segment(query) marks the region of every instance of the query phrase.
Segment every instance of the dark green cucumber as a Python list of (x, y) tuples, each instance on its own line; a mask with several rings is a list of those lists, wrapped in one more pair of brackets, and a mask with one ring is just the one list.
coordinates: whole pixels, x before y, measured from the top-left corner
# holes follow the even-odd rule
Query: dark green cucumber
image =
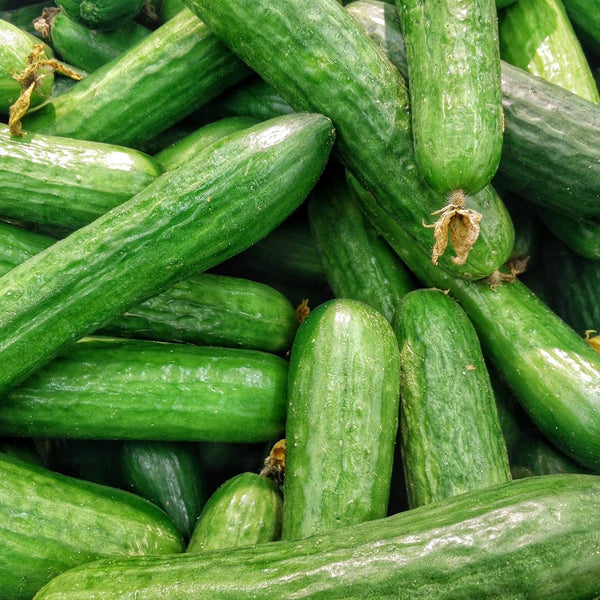
[(17, 267), (0, 279), (0, 357), (3, 367), (0, 377), (0, 394), (18, 383), (75, 341), (105, 325), (131, 307), (193, 274), (211, 268), (263, 238), (295, 210), (308, 194), (322, 173), (333, 143), (334, 135), (330, 120), (320, 114), (299, 113), (271, 120), (229, 136), (214, 144), (180, 167), (159, 177), (136, 196)]
[(41, 1), (43, 2), (28, 3), (4, 10), (0, 10), (0, 20), (7, 21), (33, 35), (41, 39), (41, 35), (36, 30), (34, 26), (34, 20), (40, 16), (44, 8), (48, 6), (49, 2)]
[[(246, 348), (276, 352), (284, 351), (290, 348), (297, 326), (297, 319), (294, 307), (284, 295), (270, 286), (252, 280), (209, 273), (199, 273), (175, 284), (163, 292), (134, 306), (99, 330), (100, 333), (127, 337), (151, 339), (163, 341)], [(57, 241), (53, 238), (5, 223), (0, 222), (0, 277)]]
[(125, 22), (133, 20), (140, 12), (144, 4), (145, 0), (57, 0), (56, 4), (61, 8), (72, 18), (91, 28), (98, 29), (113, 29), (119, 27)]
[(46, 102), (43, 107), (31, 112), (23, 121), (23, 130), (74, 138), (107, 142), (134, 147), (152, 138), (182, 119), (232, 85), (250, 74), (250, 70), (238, 59), (209, 31), (208, 27), (188, 11), (183, 11), (124, 53), (95, 71), (70, 89)]
[(35, 600), (113, 600), (116, 594), (123, 600), (181, 600), (192, 597), (198, 600), (229, 600), (260, 595), (261, 600), (277, 600), (281, 598), (323, 599), (376, 598), (380, 600), (472, 600), (474, 596), (480, 599), (527, 600), (585, 600), (596, 597), (600, 591), (600, 533), (600, 478), (590, 475), (560, 475), (523, 479), (460, 495), (446, 501), (403, 512), (387, 518), (350, 527), (297, 542), (282, 541), (253, 548), (242, 548), (195, 555), (186, 553), (176, 556), (103, 560), (77, 568), (56, 578), (42, 589)]
[(27, 463), (43, 467), (43, 460), (37, 449), (33, 439), (5, 438), (0, 440), (0, 452)]
[(438, 192), (445, 195), (459, 191), (470, 196), (489, 184), (497, 170), (502, 148), (502, 95), (496, 7), (493, 0), (439, 0), (432, 2), (417, 0), (397, 0), (396, 4), (400, 17), (407, 57), (412, 125), (416, 161), (425, 180)]
[(540, 221), (545, 225), (545, 227), (557, 237), (572, 250), (585, 259), (590, 260), (596, 260), (600, 259), (600, 219), (594, 218), (580, 218), (570, 217), (560, 213), (539, 207), (538, 213)]
[(162, 0), (159, 7), (158, 11), (158, 15), (160, 19), (163, 23), (173, 17), (186, 7), (185, 3), (181, 0)]
[(152, 30), (134, 21), (127, 21), (120, 24), (116, 29), (108, 30), (93, 29), (73, 19), (63, 10), (52, 8), (46, 8), (36, 21), (35, 27), (42, 32), (45, 38), (49, 40), (56, 53), (66, 62), (90, 73), (117, 57), (150, 34)]
[(448, 275), (441, 270), (433, 268), (426, 255), (416, 249), (407, 235), (382, 211), (371, 197), (353, 180), (353, 185), (369, 218), (420, 281), (428, 286), (448, 290), (458, 300), (472, 321), (480, 338), (484, 354), (509, 386), (532, 420), (547, 438), (571, 458), (592, 469), (600, 468), (600, 355), (522, 283), (516, 279), (511, 283), (492, 285), (489, 281), (469, 282)]
[[(285, 1), (273, 6), (271, 2), (251, 3), (240, 0), (187, 0), (188, 6), (239, 56), (268, 83), (272, 85), (295, 110), (314, 110), (330, 117), (337, 131), (337, 153), (341, 160), (374, 195), (382, 207), (406, 229), (416, 245), (427, 251), (434, 245), (434, 232), (423, 225), (433, 221), (432, 213), (444, 207), (446, 198), (432, 190), (419, 176), (414, 154), (410, 120), (408, 90), (402, 77), (341, 4), (327, 0)], [(440, 266), (466, 278), (479, 278), (487, 276), (506, 260), (512, 248), (513, 230), (501, 202), (492, 192), (486, 192), (484, 196), (471, 197), (469, 208), (483, 215), (478, 239), (464, 264), (455, 264), (448, 252), (440, 257)]]
[(0, 125), (0, 151), (2, 158), (0, 165), (0, 215), (18, 220), (73, 229), (86, 225), (112, 208), (128, 200), (142, 190), (164, 171), (158, 162), (151, 157), (138, 151), (117, 145), (83, 141), (68, 138), (28, 133), (22, 138), (10, 135), (8, 127)]
[(0, 560), (0, 595), (11, 600), (30, 600), (41, 587), (54, 576), (74, 566), (103, 557), (116, 555), (169, 554), (183, 551), (183, 542), (173, 523), (165, 513), (147, 501), (126, 492), (61, 475), (0, 453), (0, 471), (2, 482), (0, 493), (0, 507), (2, 556)]
[(226, 118), (209, 123), (201, 127), (172, 144), (169, 145), (154, 155), (155, 160), (166, 170), (171, 170), (194, 156), (198, 152), (204, 149), (213, 143), (232, 133), (239, 131), (245, 128), (255, 124), (259, 121), (251, 117), (236, 116), (236, 117)]
[(191, 443), (151, 441), (124, 441), (119, 448), (119, 469), (124, 488), (149, 500), (164, 510), (171, 518), (184, 539), (188, 540), (206, 499), (204, 477), (197, 446)]
[[(19, 97), (22, 87), (13, 75), (22, 73), (27, 65), (28, 58), (32, 51), (34, 45), (43, 43), (31, 34), (8, 21), (0, 20), (0, 114), (8, 115), (10, 107)], [(54, 81), (54, 70), (49, 67), (42, 67), (39, 72), (41, 76), (35, 86), (30, 99), (30, 106), (36, 106), (43, 102), (51, 93)], [(54, 56), (50, 47), (44, 44), (45, 48), (44, 54), (47, 59)]]
[(0, 431), (2, 435), (91, 439), (125, 439), (142, 440), (264, 442), (280, 437), (284, 429), (288, 364), (284, 359), (271, 353), (248, 350), (109, 338), (84, 338), (24, 382), (4, 395), (0, 404)]
[(186, 552), (193, 553), (261, 544), (276, 541), (280, 539), (283, 505), (282, 493), (272, 479), (250, 472), (244, 472), (227, 480), (211, 495), (194, 527), (192, 536), (187, 546)]
[(568, 15), (573, 24), (579, 38), (585, 46), (597, 54), (600, 53), (600, 2), (597, 0), (563, 0), (564, 5)]
[(398, 345), (390, 324), (381, 313), (365, 303), (350, 299), (333, 299), (315, 308), (302, 323), (295, 338), (290, 355), (288, 401), (285, 433), (286, 445), (282, 539), (298, 539), (344, 526), (385, 516), (387, 511), (397, 426), (399, 394), (399, 364)]
[(400, 425), (404, 474), (407, 487), (409, 506), (413, 508), (471, 490), (475, 490), (511, 480), (506, 447), (499, 420), (494, 394), (476, 333), (468, 317), (458, 303), (439, 289), (420, 289), (407, 293), (398, 306), (392, 324), (399, 343), (401, 376), (400, 383)]
[(355, 299), (369, 304), (379, 311), (390, 321), (401, 298), (414, 287), (412, 279), (401, 261), (385, 241), (365, 218), (342, 172), (336, 170), (321, 179), (309, 196), (309, 216), (312, 233), (320, 255), (326, 277), (336, 297)]

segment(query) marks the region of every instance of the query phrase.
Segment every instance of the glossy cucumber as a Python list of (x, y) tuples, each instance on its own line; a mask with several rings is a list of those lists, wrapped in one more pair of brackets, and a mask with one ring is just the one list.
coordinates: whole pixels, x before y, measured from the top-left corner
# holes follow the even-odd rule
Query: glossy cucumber
[(136, 150), (111, 144), (84, 141), (61, 137), (29, 133), (22, 137), (11, 136), (8, 127), (0, 125), (0, 215), (28, 222), (74, 229), (86, 225), (112, 208), (124, 202), (140, 192), (165, 170), (151, 157)]
[(1, 392), (18, 383), (75, 341), (105, 325), (134, 305), (164, 290), (178, 281), (214, 266), (260, 240), (292, 213), (305, 198), (321, 174), (333, 144), (334, 135), (330, 120), (322, 115), (299, 113), (265, 122), (223, 139), (177, 169), (159, 177), (136, 196), (17, 267), (0, 279), (0, 359), (3, 365), (0, 381)]
[(590, 475), (560, 475), (523, 479), (456, 496), (450, 500), (407, 511), (373, 522), (368, 522), (296, 542), (283, 541), (252, 548), (244, 548), (192, 555), (101, 560), (58, 576), (41, 590), (36, 600), (110, 600), (117, 593), (122, 600), (180, 600), (191, 597), (201, 600), (229, 600), (259, 593), (262, 600), (327, 598), (334, 600), (374, 597), (383, 600), (472, 600), (474, 594), (481, 599), (526, 600), (585, 600), (598, 596), (600, 567), (597, 555), (600, 550), (600, 478)]
[(398, 414), (399, 390), (399, 358), (396, 338), (389, 322), (377, 311), (365, 303), (350, 299), (334, 299), (315, 308), (301, 324), (293, 344), (290, 357), (287, 413), (285, 431), (286, 445), (282, 539), (298, 539), (344, 526), (382, 517), (387, 514)]
[[(243, 0), (188, 0), (188, 6), (205, 21), (218, 36), (296, 110), (314, 110), (330, 117), (337, 131), (336, 148), (340, 159), (374, 195), (382, 207), (405, 228), (418, 247), (431, 251), (435, 243), (432, 228), (423, 227), (436, 219), (431, 214), (445, 207), (446, 198), (428, 187), (418, 174), (413, 148), (407, 86), (399, 73), (367, 36), (358, 24), (339, 3), (326, 0), (283, 1), (275, 7), (269, 2), (249, 3)], [(470, 199), (469, 208), (483, 216), (475, 245), (459, 257), (451, 257), (449, 252), (438, 255), (441, 267), (466, 278), (486, 277), (507, 259), (512, 246), (513, 228), (498, 197), (488, 192)]]
[(183, 551), (183, 541), (171, 520), (159, 509), (147, 501), (126, 492), (58, 474), (0, 453), (0, 471), (2, 482), (0, 493), (0, 505), (2, 556), (0, 560), (0, 595), (11, 600), (30, 600), (41, 587), (54, 576), (74, 566), (103, 557), (117, 555), (170, 554)]
[(243, 472), (225, 481), (209, 498), (198, 520), (195, 524), (192, 536), (187, 546), (186, 552), (193, 553), (261, 544), (279, 540), (281, 533), (283, 498), (280, 490), (272, 479), (250, 472)]
[[(94, 72), (65, 92), (48, 100), (43, 107), (29, 113), (23, 121), (23, 130), (94, 141), (100, 141), (134, 147), (154, 137), (192, 112), (227, 88), (250, 74), (250, 70), (238, 59), (209, 31), (208, 27), (188, 11), (183, 11), (127, 51)], [(189, 65), (193, 65), (195, 76), (191, 76)]]
[(0, 431), (4, 435), (91, 439), (130, 439), (145, 440), (258, 442), (271, 440), (281, 436), (284, 427), (288, 365), (284, 359), (273, 354), (258, 351), (131, 340), (83, 338), (80, 342), (3, 396), (0, 406)]
[(438, 289), (419, 289), (406, 294), (399, 305), (392, 322), (399, 343), (401, 376), (400, 383), (400, 424), (403, 466), (410, 508), (447, 498), (454, 495), (510, 480), (509, 463), (493, 391), (476, 332), (467, 315), (457, 302)]
[(502, 149), (502, 95), (496, 7), (493, 0), (440, 0), (433, 2), (418, 0), (397, 0), (396, 4), (400, 17), (407, 57), (412, 125), (416, 161), (425, 180), (438, 192), (445, 195), (455, 192), (471, 195), (485, 187), (496, 173)]
[(55, 243), (56, 239), (46, 235), (34, 232), (19, 226), (0, 221), (0, 277), (4, 275), (21, 263)]

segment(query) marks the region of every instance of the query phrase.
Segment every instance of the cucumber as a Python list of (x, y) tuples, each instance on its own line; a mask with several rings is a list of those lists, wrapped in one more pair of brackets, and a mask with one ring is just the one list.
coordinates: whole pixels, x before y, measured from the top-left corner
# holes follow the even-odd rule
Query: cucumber
[(311, 228), (329, 284), (336, 297), (353, 299), (365, 302), (380, 312), (390, 321), (401, 298), (414, 287), (410, 275), (398, 257), (363, 215), (345, 179), (343, 170), (333, 169), (327, 177), (323, 177), (310, 194), (308, 207)]
[(280, 540), (283, 503), (282, 493), (272, 479), (250, 472), (243, 472), (227, 480), (211, 495), (194, 527), (192, 536), (187, 546), (186, 552), (193, 553), (261, 544)]
[(539, 218), (547, 229), (551, 232), (573, 251), (585, 259), (590, 260), (596, 260), (600, 259), (600, 221), (596, 218), (581, 218), (569, 217), (563, 214), (557, 212), (544, 209), (538, 210)]
[(140, 12), (144, 4), (145, 0), (57, 0), (56, 4), (66, 12), (70, 17), (91, 28), (96, 29), (113, 29), (128, 21), (133, 20)]
[(387, 512), (397, 426), (399, 394), (399, 364), (398, 345), (390, 324), (377, 310), (362, 302), (350, 299), (333, 299), (315, 308), (302, 323), (295, 338), (290, 355), (287, 414), (285, 427), (286, 445), (282, 539), (298, 539), (352, 524), (385, 516)]
[(265, 122), (224, 138), (177, 169), (159, 177), (136, 196), (17, 267), (0, 279), (0, 357), (3, 367), (0, 377), (0, 393), (17, 384), (75, 341), (105, 325), (134, 305), (162, 291), (180, 280), (214, 266), (241, 251), (265, 236), (295, 210), (316, 183), (329, 156), (334, 137), (330, 120), (319, 114), (299, 113)]
[(117, 555), (170, 554), (183, 551), (183, 541), (170, 519), (159, 509), (145, 500), (126, 492), (61, 475), (0, 453), (0, 471), (3, 484), (0, 493), (0, 504), (2, 557), (0, 561), (0, 595), (11, 600), (30, 600), (46, 582), (59, 573), (77, 565), (103, 557)]
[[(209, 273), (199, 273), (175, 284), (161, 293), (130, 308), (122, 315), (114, 319), (97, 332), (116, 336), (198, 344), (245, 348), (275, 352), (281, 352), (289, 349), (297, 328), (297, 317), (293, 306), (285, 296), (270, 286), (247, 279)], [(5, 223), (0, 222), (0, 276), (56, 242), (54, 238)]]
[(117, 28), (109, 30), (93, 29), (73, 19), (63, 10), (51, 7), (44, 9), (36, 20), (35, 27), (43, 33), (59, 56), (68, 63), (90, 73), (117, 57), (150, 34), (152, 30), (134, 21), (125, 21), (119, 24)]
[[(220, 38), (295, 109), (316, 111), (330, 117), (337, 131), (336, 144), (337, 155), (343, 163), (377, 199), (381, 206), (403, 226), (419, 247), (431, 251), (434, 244), (434, 232), (422, 224), (432, 222), (432, 214), (445, 206), (446, 199), (428, 187), (418, 174), (413, 148), (407, 86), (401, 76), (341, 4), (327, 0), (307, 0), (279, 3), (275, 9), (270, 1), (248, 4), (240, 0), (188, 0), (187, 4)], [(479, 231), (467, 240), (455, 240), (460, 254), (452, 258), (438, 248), (435, 257), (441, 267), (466, 278), (479, 278), (487, 276), (506, 260), (512, 248), (513, 230), (502, 203), (489, 191), (482, 197), (476, 196), (471, 199), (469, 208), (482, 216)]]
[(426, 256), (415, 248), (410, 239), (379, 207), (354, 178), (350, 180), (368, 217), (409, 268), (424, 285), (447, 290), (457, 299), (472, 321), (479, 336), (484, 354), (510, 388), (531, 419), (545, 436), (569, 457), (595, 471), (600, 465), (600, 355), (522, 283), (517, 278), (505, 273), (512, 282), (494, 285), (494, 281), (469, 282), (449, 275), (431, 265)]
[(586, 47), (592, 50), (596, 54), (600, 53), (600, 3), (596, 0), (563, 0), (564, 5), (568, 15), (573, 24), (579, 38)]
[(34, 36), (41, 39), (41, 35), (36, 30), (34, 26), (34, 20), (40, 16), (44, 8), (48, 6), (49, 2), (41, 1), (43, 2), (28, 3), (4, 10), (0, 10), (0, 20), (7, 21)]
[(296, 542), (282, 541), (255, 548), (243, 548), (192, 555), (103, 560), (74, 569), (55, 578), (38, 593), (37, 600), (110, 600), (117, 594), (123, 600), (180, 600), (191, 597), (201, 600), (226, 600), (259, 594), (262, 600), (285, 598), (339, 599), (376, 597), (381, 600), (491, 599), (520, 600), (586, 600), (600, 593), (598, 553), (600, 549), (600, 478), (590, 475), (558, 475), (523, 479), (459, 495), (450, 500), (407, 511), (373, 522), (368, 522)]
[(418, 0), (397, 0), (396, 4), (399, 13), (407, 56), (412, 126), (416, 161), (425, 181), (441, 194), (448, 195), (455, 193), (470, 195), (479, 191), (489, 183), (497, 170), (502, 149), (502, 95), (496, 7), (493, 0), (439, 0), (431, 3)]
[[(95, 71), (70, 89), (44, 103), (43, 107), (29, 113), (23, 120), (23, 130), (93, 141), (100, 141), (135, 147), (154, 137), (179, 121), (232, 85), (250, 74), (250, 70), (216, 39), (207, 26), (186, 10), (177, 15), (127, 51)], [(190, 65), (194, 65), (196, 76), (190, 76)]]
[(282, 358), (270, 353), (248, 350), (161, 343), (140, 340), (84, 338), (18, 387), (3, 395), (0, 405), (0, 435), (59, 438), (188, 441), (266, 442), (281, 436), (284, 428), (288, 363)]
[(124, 488), (147, 499), (161, 508), (170, 516), (184, 540), (188, 540), (206, 499), (204, 477), (197, 446), (191, 443), (151, 441), (125, 441), (120, 446), (118, 461)]
[(419, 289), (407, 293), (398, 306), (392, 324), (399, 343), (401, 376), (400, 383), (400, 422), (402, 457), (409, 507), (413, 508), (471, 490), (475, 490), (510, 480), (509, 463), (493, 391), (476, 332), (464, 311), (455, 301), (439, 289)]
[(27, 133), (23, 138), (10, 135), (8, 127), (0, 125), (0, 150), (2, 157), (0, 168), (0, 214), (10, 218), (45, 225), (53, 225), (70, 229), (75, 229), (86, 225), (112, 208), (121, 204), (140, 192), (164, 171), (158, 162), (151, 157), (136, 150), (116, 145), (76, 140), (68, 138)]

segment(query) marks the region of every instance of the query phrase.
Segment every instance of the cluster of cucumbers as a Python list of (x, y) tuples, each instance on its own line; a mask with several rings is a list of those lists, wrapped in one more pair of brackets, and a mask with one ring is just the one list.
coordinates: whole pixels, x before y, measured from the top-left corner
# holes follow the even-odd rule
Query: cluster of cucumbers
[(600, 2), (592, 0), (61, 0), (52, 2), (0, 0), (0, 599), (5, 600), (139, 600), (344, 599), (403, 600), (599, 600), (600, 592), (600, 185)]

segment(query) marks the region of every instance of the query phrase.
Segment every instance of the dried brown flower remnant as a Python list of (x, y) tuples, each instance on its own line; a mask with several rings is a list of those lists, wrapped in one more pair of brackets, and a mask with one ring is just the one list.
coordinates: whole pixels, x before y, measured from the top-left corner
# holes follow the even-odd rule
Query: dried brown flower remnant
[(303, 299), (301, 303), (296, 307), (296, 313), (298, 324), (299, 326), (310, 313), (310, 309), (308, 305), (308, 299)]
[(595, 330), (586, 330), (584, 340), (597, 351), (600, 352), (600, 335), (591, 335), (599, 333)]
[(529, 260), (529, 256), (520, 257), (508, 262), (506, 266), (509, 272), (496, 271), (484, 279), (485, 282), (489, 284), (492, 289), (495, 289), (503, 283), (510, 283), (514, 282), (517, 276), (525, 272)]
[(451, 259), (454, 264), (461, 265), (465, 263), (469, 253), (478, 238), (480, 231), (479, 224), (483, 216), (476, 211), (466, 208), (466, 196), (462, 190), (458, 190), (451, 193), (448, 198), (448, 204), (443, 208), (432, 213), (432, 216), (440, 215), (436, 222), (432, 224), (423, 223), (425, 227), (434, 228), (434, 245), (432, 253), (432, 262), (437, 266), (439, 258), (445, 253), (449, 239), (455, 251), (456, 256)]
[(260, 473), (261, 476), (271, 478), (279, 485), (281, 485), (285, 474), (286, 441), (286, 440), (282, 439), (275, 443), (270, 452), (268, 457), (264, 460), (264, 466)]

